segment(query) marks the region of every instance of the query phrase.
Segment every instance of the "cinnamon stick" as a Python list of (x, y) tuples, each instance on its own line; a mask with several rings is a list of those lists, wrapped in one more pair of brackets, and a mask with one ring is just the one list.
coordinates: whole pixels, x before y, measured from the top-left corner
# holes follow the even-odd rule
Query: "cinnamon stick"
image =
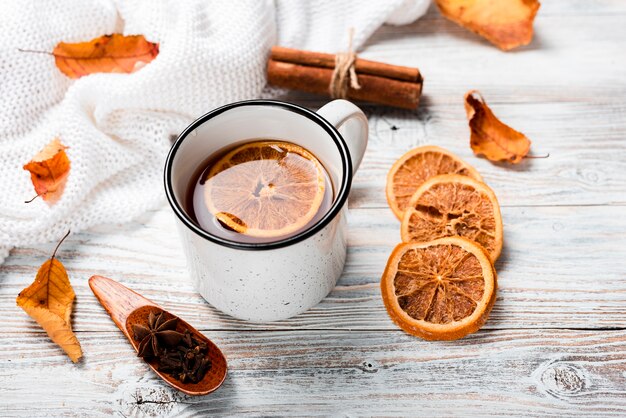
[[(423, 82), (419, 69), (410, 67), (398, 66), (374, 61), (366, 60), (357, 57), (354, 65), (357, 74), (367, 74), (404, 81), (415, 82)], [(331, 54), (311, 51), (306, 51), (282, 47), (278, 46), (274, 46), (271, 51), (271, 59), (278, 61), (310, 66), (334, 69), (335, 63), (335, 55)]]
[[(414, 109), (418, 106), (422, 88), (423, 79), (418, 69), (387, 64), (357, 58), (355, 64), (360, 89), (348, 88), (346, 98), (408, 109)], [(273, 47), (267, 70), (269, 84), (290, 89), (304, 91), (328, 96), (335, 63), (335, 55), (315, 52), (296, 50), (280, 47)]]

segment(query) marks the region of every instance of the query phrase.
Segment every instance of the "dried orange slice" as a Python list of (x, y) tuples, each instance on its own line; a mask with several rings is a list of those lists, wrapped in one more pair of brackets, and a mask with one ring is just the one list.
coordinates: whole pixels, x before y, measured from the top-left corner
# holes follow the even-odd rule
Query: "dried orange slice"
[(484, 183), (462, 175), (449, 174), (433, 177), (422, 184), (412, 197), (401, 224), (401, 236), (403, 242), (425, 242), (448, 236), (461, 236), (469, 239), (483, 246), (489, 254), (493, 263), (500, 254), (503, 242), (503, 228), (499, 204), (493, 191)]
[(486, 321), (496, 299), (497, 278), (487, 253), (478, 244), (461, 237), (447, 237), (425, 243), (401, 243), (394, 249), (389, 259), (381, 280), (381, 289), (383, 301), (390, 317), (399, 327), (408, 333), (429, 340), (454, 340), (465, 336), (478, 330)]
[(474, 168), (450, 152), (437, 146), (423, 146), (411, 150), (398, 159), (391, 168), (387, 176), (386, 194), (388, 203), (397, 218), (401, 220), (412, 196), (422, 183), (433, 176), (445, 174), (457, 174), (469, 176), (482, 182), (481, 176)]
[(282, 141), (255, 141), (238, 147), (228, 153), (212, 166), (207, 178), (204, 189), (204, 200), (209, 211), (222, 223), (236, 232), (255, 237), (271, 238), (284, 236), (296, 232), (307, 225), (317, 213), (323, 200), (326, 185), (323, 167), (315, 156), (300, 146)]

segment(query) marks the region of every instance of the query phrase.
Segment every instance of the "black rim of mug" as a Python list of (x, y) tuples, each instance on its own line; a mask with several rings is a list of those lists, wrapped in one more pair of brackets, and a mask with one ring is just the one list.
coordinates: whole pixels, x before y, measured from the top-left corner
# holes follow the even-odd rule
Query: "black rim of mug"
[[(260, 99), (235, 102), (215, 109), (203, 115), (188, 126), (178, 137), (172, 146), (166, 159), (164, 174), (164, 182), (167, 199), (174, 212), (184, 225), (199, 236), (217, 244), (234, 249), (253, 250), (269, 250), (281, 248), (298, 243), (316, 234), (332, 221), (340, 212), (347, 200), (352, 180), (352, 168), (351, 157), (346, 142), (334, 126), (317, 113), (298, 105), (281, 101)], [(187, 136), (205, 122), (229, 110), (243, 106), (276, 106), (308, 118), (318, 124), (333, 140), (339, 151), (342, 162), (343, 177), (338, 192), (331, 208), (319, 221), (309, 228), (299, 233), (278, 241), (262, 243), (245, 243), (229, 240), (212, 234), (199, 227), (185, 212), (183, 208), (175, 198), (171, 176), (173, 162), (180, 146)]]

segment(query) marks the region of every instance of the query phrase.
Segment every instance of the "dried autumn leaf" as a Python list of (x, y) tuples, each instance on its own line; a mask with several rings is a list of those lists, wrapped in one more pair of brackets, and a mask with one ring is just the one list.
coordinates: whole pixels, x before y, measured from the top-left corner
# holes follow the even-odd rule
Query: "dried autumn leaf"
[(88, 42), (74, 43), (59, 43), (54, 49), (52, 54), (55, 58), (55, 62), (60, 71), (71, 78), (79, 78), (86, 75), (99, 72), (132, 73), (153, 60), (159, 54), (159, 44), (146, 41), (143, 35), (126, 36), (119, 34), (100, 36)]
[(533, 36), (533, 22), (540, 5), (539, 1), (533, 0), (437, 0), (437, 4), (442, 14), (447, 18), (485, 38), (503, 50), (509, 50), (516, 47), (529, 44)]
[(62, 348), (75, 364), (82, 356), (82, 351), (78, 340), (72, 330), (70, 318), (75, 294), (70, 284), (67, 273), (62, 263), (55, 258), (57, 249), (69, 233), (58, 244), (51, 258), (42, 264), (38, 271), (34, 282), (19, 293), (16, 303), (44, 329), (52, 340)]
[(506, 161), (510, 163), (516, 164), (522, 161), (529, 151), (531, 142), (525, 135), (515, 130), (501, 122), (492, 112), (478, 91), (472, 90), (465, 94), (465, 107), (471, 132), (470, 143), (472, 149), (476, 155), (483, 155), (488, 159), (492, 161)]
[(65, 151), (66, 148), (57, 137), (47, 145), (28, 163), (22, 167), (31, 173), (31, 180), (35, 189), (37, 196), (41, 196), (49, 205), (54, 204), (61, 197), (69, 174), (70, 166), (70, 161)]

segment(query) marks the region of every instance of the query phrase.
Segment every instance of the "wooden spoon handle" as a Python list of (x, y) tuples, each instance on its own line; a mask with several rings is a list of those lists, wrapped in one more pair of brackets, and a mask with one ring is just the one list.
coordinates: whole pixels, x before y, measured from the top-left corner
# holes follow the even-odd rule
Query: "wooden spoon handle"
[(128, 316), (137, 309), (144, 306), (152, 306), (159, 307), (155, 303), (111, 279), (101, 276), (94, 275), (89, 280), (89, 286), (101, 304), (109, 314), (116, 325), (127, 335), (126, 324)]

